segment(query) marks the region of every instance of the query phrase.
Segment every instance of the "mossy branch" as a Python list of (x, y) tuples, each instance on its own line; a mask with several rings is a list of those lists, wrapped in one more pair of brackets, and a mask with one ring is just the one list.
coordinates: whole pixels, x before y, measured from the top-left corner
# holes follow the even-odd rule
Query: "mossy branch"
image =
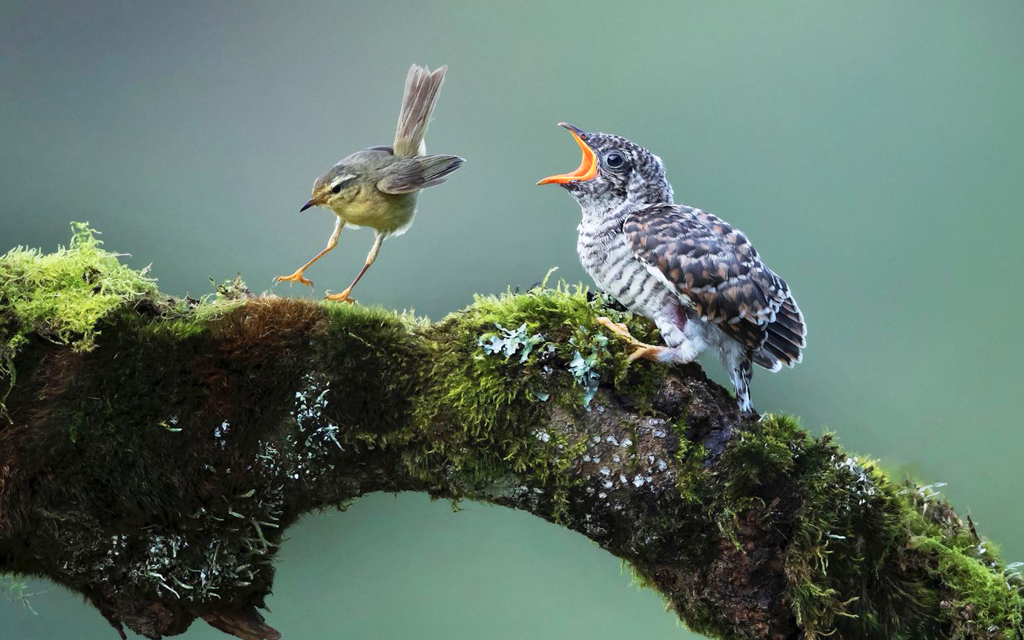
[(152, 281), (120, 264), (83, 226), (71, 247), (51, 255), (19, 249), (0, 259), (0, 388), (8, 390), (0, 423), (0, 572), (42, 576), (84, 595), (114, 625), (155, 639), (184, 632), (196, 617), (240, 638), (277, 638), (257, 611), (273, 582), (273, 556), (287, 527), (308, 511), (346, 504), (372, 491), (424, 491), (437, 498), (478, 500), (518, 508), (581, 533), (622, 559), (693, 629), (713, 637), (763, 639), (816, 638), (1023, 638), (1024, 583), (930, 488), (890, 481), (873, 462), (844, 453), (829, 437), (812, 438), (787, 416), (740, 416), (731, 397), (693, 365), (673, 370), (642, 363), (626, 367), (623, 346), (596, 327), (598, 314), (627, 322), (636, 336), (652, 338), (648, 325), (576, 290), (540, 288), (521, 295), (482, 298), (435, 325), (385, 311), (250, 295), (240, 282), (221, 289), (219, 300), (178, 301), (159, 294)]

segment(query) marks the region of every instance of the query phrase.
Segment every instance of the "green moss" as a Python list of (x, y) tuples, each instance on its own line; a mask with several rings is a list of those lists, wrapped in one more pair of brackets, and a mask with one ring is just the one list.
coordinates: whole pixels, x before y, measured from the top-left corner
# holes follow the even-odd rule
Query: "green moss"
[(993, 550), (964, 526), (949, 506), (932, 493), (914, 484), (896, 485), (870, 460), (845, 456), (826, 437), (808, 444), (801, 455), (802, 503), (797, 513), (786, 562), (790, 601), (807, 638), (828, 636), (915, 639), (1024, 638), (1021, 616), (1024, 608), (1020, 585), (1011, 585)]
[(995, 545), (978, 536), (970, 524), (966, 525), (958, 518), (949, 506), (927, 487), (912, 487), (908, 485), (903, 495), (906, 508), (903, 523), (908, 533), (906, 548), (922, 557), (925, 573), (939, 585), (942, 600), (940, 604), (941, 618), (950, 628), (949, 637), (955, 640), (978, 637), (981, 630), (995, 638), (997, 632), (1006, 637), (1024, 637), (1024, 586), (1018, 577), (1011, 577), (999, 558)]
[(5, 348), (9, 348), (30, 332), (85, 350), (92, 348), (97, 332), (96, 323), (111, 312), (144, 296), (156, 293), (155, 280), (121, 263), (117, 254), (103, 250), (95, 232), (84, 223), (73, 223), (73, 235), (70, 245), (48, 254), (21, 247), (13, 249), (0, 258), (0, 311), (6, 324), (4, 338)]
[(679, 441), (679, 446), (676, 452), (676, 486), (681, 496), (687, 504), (700, 505), (709, 499), (713, 500), (717, 490), (711, 473), (705, 464), (708, 452), (704, 446), (687, 440), (685, 434), (685, 426), (676, 425), (676, 431)]
[[(686, 424), (681, 419), (674, 428), (681, 441), (676, 456), (677, 487), (685, 501), (702, 509), (701, 517), (714, 524), (739, 550), (738, 523), (746, 512), (767, 512), (765, 490), (783, 488), (777, 499), (796, 502), (792, 530), (784, 555), (788, 600), (805, 638), (844, 637), (910, 639), (1024, 638), (1024, 588), (1018, 576), (1009, 580), (991, 545), (976, 536), (930, 488), (895, 484), (870, 460), (844, 455), (828, 435), (812, 440), (792, 417), (767, 415), (747, 430), (736, 434), (714, 465), (708, 466), (708, 451), (686, 439)], [(698, 603), (679, 614), (692, 630), (718, 637), (723, 622)], [(649, 583), (642, 569), (638, 569), (639, 583)], [(699, 553), (699, 540), (691, 536), (695, 553)]]
[(73, 234), (70, 245), (48, 254), (22, 247), (15, 248), (0, 258), (0, 382), (7, 378), (7, 384), (0, 396), (0, 415), (4, 407), (2, 401), (15, 379), (14, 358), (30, 333), (57, 342), (72, 345), (76, 350), (85, 351), (91, 349), (99, 332), (98, 322), (113, 312), (156, 292), (155, 280), (122, 264), (117, 254), (103, 250), (94, 230), (85, 223), (72, 223)]
[[(626, 365), (629, 346), (597, 325), (599, 315), (624, 323), (643, 342), (659, 340), (649, 322), (609, 307), (606, 299), (563, 284), (518, 295), (478, 296), (471, 306), (433, 325), (417, 317), (357, 306), (253, 297), (240, 278), (218, 287), (218, 301), (161, 301), (152, 279), (121, 264), (86, 225), (76, 225), (71, 245), (52, 254), (18, 248), (0, 258), (0, 381), (14, 387), (14, 358), (31, 334), (71, 347), (54, 355), (46, 372), (31, 372), (45, 391), (60, 399), (33, 420), (55, 426), (32, 436), (63, 471), (53, 499), (74, 501), (89, 483), (118, 477), (118, 491), (95, 491), (102, 501), (79, 510), (92, 519), (142, 517), (213, 535), (221, 525), (183, 512), (238, 519), (237, 564), (268, 566), (275, 535), (265, 515), (279, 508), (282, 498), (264, 494), (236, 470), (263, 459), (269, 477), (331, 485), (318, 493), (345, 504), (356, 492), (346, 475), (369, 463), (408, 485), (457, 500), (467, 496), (521, 504), (528, 497), (533, 513), (573, 526), (569, 497), (588, 435), (576, 425), (591, 407), (597, 382), (644, 413), (667, 370), (663, 365)], [(1022, 583), (1001, 565), (995, 550), (928, 488), (894, 483), (869, 460), (845, 455), (828, 436), (813, 440), (792, 417), (769, 415), (742, 430), (716, 455), (687, 437), (686, 416), (676, 418), (675, 480), (681, 500), (651, 505), (642, 533), (629, 546), (638, 583), (654, 585), (649, 558), (696, 570), (731, 554), (744, 554), (747, 531), (776, 526), (786, 581), (785, 597), (806, 638), (1024, 638)], [(699, 593), (679, 616), (701, 633), (719, 634), (731, 624)], [(297, 476), (308, 469), (296, 453), (333, 456), (316, 477)], [(62, 376), (60, 365), (86, 363), (88, 375)], [(170, 460), (209, 460), (209, 466), (167, 465)]]
[(748, 430), (737, 434), (724, 453), (721, 464), (727, 478), (726, 487), (730, 495), (736, 499), (757, 494), (759, 486), (770, 485), (791, 474), (796, 464), (796, 457), (806, 444), (807, 436), (796, 420), (788, 416), (768, 414)]
[[(554, 289), (536, 289), (524, 295), (478, 296), (473, 305), (422, 331), (432, 351), (424, 385), (405, 433), (407, 440), (422, 439), (423, 447), (406, 452), (406, 464), (413, 475), (438, 484), (457, 497), (503, 482), (544, 487), (542, 500), (549, 500), (555, 519), (565, 519), (570, 475), (567, 471), (583, 452), (585, 439), (537, 429), (552, 408), (562, 408), (567, 420), (588, 409), (593, 392), (590, 380), (601, 380), (622, 393), (647, 397), (665, 371), (663, 367), (626, 367), (624, 356), (629, 345), (607, 336), (595, 321), (603, 314), (628, 323), (637, 338), (650, 339), (651, 327), (631, 316), (608, 309), (601, 299), (588, 299), (585, 288), (560, 285)], [(444, 463), (449, 472), (438, 478), (437, 470)]]

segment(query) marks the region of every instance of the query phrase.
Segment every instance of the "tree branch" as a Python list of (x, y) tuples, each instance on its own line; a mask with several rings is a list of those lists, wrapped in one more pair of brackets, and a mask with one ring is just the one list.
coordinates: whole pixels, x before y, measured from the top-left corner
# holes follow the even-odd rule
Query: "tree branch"
[(374, 309), (247, 296), (240, 282), (221, 291), (223, 300), (199, 304), (166, 299), (139, 279), (98, 311), (90, 329), (62, 333), (61, 311), (39, 311), (38, 304), (56, 294), (80, 301), (103, 295), (117, 269), (82, 256), (81, 243), (62, 258), (90, 262), (78, 279), (40, 280), (40, 262), (0, 259), (0, 361), (5, 356), (6, 420), (0, 419), (0, 571), (44, 576), (82, 594), (114, 625), (153, 638), (183, 633), (197, 617), (240, 639), (278, 638), (257, 611), (274, 582), (272, 559), (286, 529), (303, 514), (379, 491), (424, 491), (437, 498), (478, 500), (521, 509), (585, 535), (628, 563), (692, 629), (707, 635), (732, 638), (1022, 638), (1023, 585), (949, 506), (926, 488), (892, 482), (872, 463), (843, 453), (828, 437), (810, 438), (790, 417), (738, 415), (733, 398), (693, 365), (672, 370), (643, 363), (625, 365), (625, 345), (605, 335), (594, 322), (602, 313), (627, 322), (636, 336), (655, 340), (648, 325), (577, 291), (538, 289), (525, 294), (485, 299), (435, 325)]

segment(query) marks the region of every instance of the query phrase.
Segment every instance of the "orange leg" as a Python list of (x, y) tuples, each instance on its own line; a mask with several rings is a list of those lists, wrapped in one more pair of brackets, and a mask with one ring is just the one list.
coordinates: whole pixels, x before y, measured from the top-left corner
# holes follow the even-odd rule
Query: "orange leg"
[(380, 250), (382, 243), (387, 236), (387, 232), (378, 231), (373, 244), (364, 265), (352, 283), (343, 291), (337, 294), (327, 295), (324, 299), (339, 302), (345, 302), (350, 304), (356, 301), (349, 296), (352, 290), (375, 260)]
[(620, 323), (616, 323), (605, 317), (598, 317), (597, 322), (608, 329), (617, 336), (628, 342), (635, 349), (626, 360), (631, 363), (638, 359), (645, 359), (655, 361), (660, 361), (659, 356), (667, 350), (667, 347), (651, 345), (636, 340), (630, 333), (626, 325)]
[(307, 269), (320, 258), (332, 250), (337, 244), (340, 233), (344, 225), (344, 220), (339, 216), (336, 223), (335, 228), (328, 242), (326, 248), (292, 274), (288, 276), (280, 276), (275, 279), (275, 284), (278, 282), (287, 282), (291, 283), (298, 282), (307, 286), (312, 286), (313, 282), (303, 277), (303, 273)]

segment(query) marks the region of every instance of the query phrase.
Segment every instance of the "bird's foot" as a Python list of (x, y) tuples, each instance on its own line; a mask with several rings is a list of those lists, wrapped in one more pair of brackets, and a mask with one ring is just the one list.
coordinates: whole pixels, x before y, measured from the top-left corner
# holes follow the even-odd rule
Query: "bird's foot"
[(324, 299), (336, 302), (344, 302), (350, 304), (354, 304), (356, 301), (350, 297), (351, 287), (350, 287), (337, 294), (326, 295)]
[(597, 322), (622, 339), (629, 343), (634, 349), (627, 359), (628, 364), (640, 359), (645, 359), (655, 361), (660, 361), (663, 353), (668, 350), (667, 347), (651, 345), (641, 342), (631, 335), (627, 326), (622, 323), (616, 323), (606, 317), (597, 317)]
[(288, 276), (278, 276), (275, 280), (275, 284), (282, 282), (287, 282), (291, 283), (298, 282), (309, 287), (313, 285), (312, 281), (303, 277), (303, 270), (300, 269)]
[(662, 346), (648, 345), (641, 343), (637, 343), (633, 345), (635, 350), (627, 357), (627, 362), (631, 363), (639, 359), (644, 359), (659, 362), (663, 361), (663, 355), (668, 349)]
[(636, 342), (635, 338), (631, 335), (626, 324), (613, 322), (610, 318), (602, 316), (597, 318), (598, 323), (620, 337), (628, 341)]

